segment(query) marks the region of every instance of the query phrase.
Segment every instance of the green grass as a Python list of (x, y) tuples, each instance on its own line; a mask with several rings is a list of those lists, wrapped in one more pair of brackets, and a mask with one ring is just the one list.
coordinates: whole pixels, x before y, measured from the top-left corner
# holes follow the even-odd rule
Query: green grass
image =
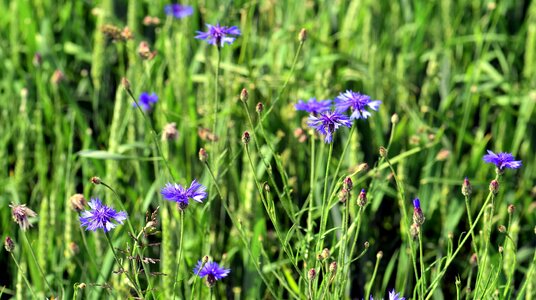
[[(303, 1), (193, 1), (194, 15), (180, 20), (166, 18), (161, 1), (25, 1), (0, 1), (0, 83), (0, 225), (1, 237), (11, 236), (16, 244), (13, 257), (6, 252), (0, 257), (2, 297), (26, 299), (33, 295), (76, 299), (123, 298), (137, 293), (119, 267), (102, 231), (81, 231), (77, 213), (71, 210), (69, 199), (74, 192), (102, 199), (107, 205), (126, 210), (135, 236), (146, 226), (146, 213), (158, 208), (158, 234), (141, 237), (135, 248), (128, 223), (113, 230), (110, 236), (124, 267), (145, 298), (169, 299), (173, 294), (182, 299), (223, 298), (250, 299), (367, 298), (368, 293), (381, 300), (393, 288), (412, 299), (532, 299), (536, 297), (535, 225), (536, 139), (536, 3), (532, 1)], [(357, 120), (353, 130), (337, 130), (332, 149), (304, 125), (307, 115), (293, 108), (298, 99), (332, 99), (345, 89), (360, 91), (384, 102), (369, 120)], [(208, 187), (208, 199), (202, 204), (192, 202), (182, 214), (173, 203), (163, 200), (159, 190), (169, 181), (187, 185), (195, 178)], [(215, 76), (218, 69), (218, 49), (194, 38), (196, 31), (216, 23), (239, 26), (243, 34), (234, 43), (222, 48), (217, 90)], [(511, 152), (524, 166), (501, 175), (499, 193), (493, 198), (488, 192), (489, 183), (496, 175), (493, 166), (481, 161), (486, 150)], [(191, 270), (204, 255), (231, 269), (230, 275), (210, 289)], [(134, 97), (147, 90), (160, 96), (152, 112), (142, 115), (120, 83), (123, 76), (129, 79)], [(25, 204), (39, 214), (26, 236), (12, 220), (9, 203)], [(414, 198), (419, 196), (426, 220), (421, 229), (421, 244), (409, 236)], [(100, 30), (104, 24), (131, 28), (133, 41), (112, 43)], [(468, 203), (474, 226), (474, 244), (461, 186), (466, 175), (474, 188)], [(351, 175), (355, 187), (346, 206), (337, 199), (344, 177)], [(180, 136), (175, 141), (160, 141), (161, 130), (168, 122), (175, 122)], [(141, 60), (136, 51), (142, 40), (158, 51), (154, 60)], [(367, 189), (368, 204), (361, 210), (356, 203), (360, 189)], [(214, 130), (219, 139), (212, 143), (199, 134), (202, 128)], [(142, 20), (147, 15), (160, 17), (159, 26), (144, 26)], [(97, 175), (117, 193), (88, 181)], [(243, 87), (250, 91), (246, 108), (238, 99)], [(206, 164), (198, 160), (198, 149), (205, 148), (209, 156)], [(240, 140), (245, 129), (251, 133), (251, 141), (246, 148)], [(302, 27), (308, 30), (307, 40), (300, 46), (298, 35)], [(126, 256), (162, 259), (143, 264)], [(66, 76), (58, 83), (50, 82), (56, 69)], [(300, 126), (308, 139), (302, 143), (294, 133)], [(378, 156), (380, 146), (388, 147), (388, 160)], [(475, 248), (478, 252), (478, 266), (469, 264)], [(316, 258), (327, 246), (330, 256), (320, 261)], [(258, 101), (266, 107), (259, 116), (254, 110)], [(329, 263), (338, 262), (337, 273), (329, 272)], [(396, 112), (401, 120), (393, 126), (390, 116)], [(369, 169), (356, 172), (357, 165), (367, 162)], [(319, 274), (311, 281), (308, 276), (311, 267)], [(508, 214), (507, 206), (513, 203), (516, 212)], [(506, 226), (506, 233), (498, 232), (498, 225)]]

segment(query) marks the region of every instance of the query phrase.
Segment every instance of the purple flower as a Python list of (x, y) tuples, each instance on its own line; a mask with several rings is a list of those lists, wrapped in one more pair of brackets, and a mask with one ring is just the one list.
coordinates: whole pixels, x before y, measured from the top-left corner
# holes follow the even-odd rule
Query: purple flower
[(517, 161), (513, 160), (515, 159), (513, 155), (511, 153), (507, 153), (503, 152), (496, 154), (489, 150), (487, 150), (488, 154), (483, 156), (483, 160), (488, 163), (492, 163), (496, 165), (499, 170), (503, 170), (504, 167), (514, 169), (518, 168), (522, 166), (522, 162), (521, 160)]
[[(155, 93), (149, 94), (145, 92), (142, 92), (139, 97), (138, 102), (140, 106), (144, 111), (148, 111), (151, 110), (153, 104), (157, 102), (158, 101), (158, 97)], [(136, 106), (136, 103), (133, 103), (133, 106)]]
[(323, 100), (319, 101), (314, 97), (312, 98), (311, 98), (307, 101), (299, 100), (297, 104), (295, 104), (295, 109), (298, 110), (305, 111), (309, 113), (311, 113), (315, 115), (331, 110), (331, 107), (332, 101), (328, 99), (329, 100)]
[(352, 120), (357, 119), (366, 119), (372, 114), (367, 110), (367, 107), (375, 111), (377, 111), (382, 101), (376, 100), (372, 101), (370, 96), (349, 90), (345, 91), (347, 92), (341, 93), (335, 100), (336, 104), (336, 109), (339, 111), (346, 111), (349, 107), (353, 111), (350, 117)]
[(209, 262), (203, 263), (200, 259), (196, 266), (192, 271), (201, 278), (206, 277), (207, 283), (210, 287), (214, 285), (216, 281), (221, 279), (225, 277), (230, 273), (230, 269), (226, 269), (220, 266), (215, 262)]
[(421, 225), (424, 223), (425, 219), (420, 205), (420, 201), (419, 198), (415, 198), (413, 201), (414, 210), (413, 217), (413, 221), (419, 225)]
[(400, 293), (396, 293), (396, 291), (394, 289), (389, 292), (389, 300), (405, 300), (405, 297), (401, 296), (400, 297)]
[(352, 126), (352, 123), (348, 117), (337, 111), (321, 113), (317, 116), (311, 115), (309, 117), (308, 125), (316, 130), (325, 136), (325, 143), (331, 143), (332, 141), (333, 133), (341, 126), (345, 126), (349, 128)]
[(209, 28), (207, 32), (197, 31), (197, 36), (194, 38), (205, 40), (211, 45), (215, 45), (219, 47), (223, 47), (225, 43), (232, 44), (236, 38), (227, 35), (235, 35), (237, 36), (241, 34), (240, 30), (235, 26), (228, 27), (226, 26), (221, 26), (218, 24), (215, 26), (208, 24), (205, 25)]
[(193, 13), (193, 7), (179, 4), (174, 3), (176, 4), (170, 4), (165, 6), (165, 14), (169, 16), (172, 16), (178, 19), (180, 19), (190, 15)]
[(182, 185), (178, 184), (167, 183), (165, 187), (161, 191), (162, 196), (167, 200), (177, 202), (180, 209), (185, 209), (189, 203), (189, 199), (193, 199), (194, 201), (202, 203), (204, 198), (207, 197), (206, 188), (194, 179), (191, 184), (189, 188), (185, 189)]
[(89, 204), (91, 210), (87, 210), (82, 212), (80, 218), (81, 226), (85, 226), (86, 230), (90, 230), (95, 231), (101, 227), (105, 233), (118, 226), (111, 221), (115, 221), (120, 224), (123, 224), (123, 221), (127, 219), (127, 215), (125, 211), (118, 212), (112, 208), (105, 205), (101, 203), (100, 199), (96, 198), (92, 198)]

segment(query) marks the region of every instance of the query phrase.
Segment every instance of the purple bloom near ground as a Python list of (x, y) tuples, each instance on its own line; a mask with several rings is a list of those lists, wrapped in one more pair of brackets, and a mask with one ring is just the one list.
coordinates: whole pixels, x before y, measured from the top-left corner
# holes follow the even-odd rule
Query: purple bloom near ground
[(206, 23), (208, 30), (207, 32), (197, 31), (198, 35), (194, 38), (204, 40), (211, 45), (215, 45), (219, 47), (223, 47), (225, 43), (232, 44), (236, 38), (230, 36), (232, 35), (237, 36), (241, 34), (240, 30), (235, 26), (228, 27), (226, 26), (221, 26), (218, 24), (214, 26)]
[(118, 212), (112, 208), (102, 204), (100, 199), (94, 198), (88, 203), (91, 209), (82, 212), (80, 217), (79, 217), (82, 227), (86, 227), (86, 231), (87, 230), (95, 231), (100, 228), (107, 232), (116, 227), (118, 225), (112, 222), (114, 221), (122, 225), (124, 220), (126, 220), (127, 216), (126, 212), (122, 211)]
[(219, 264), (215, 262), (207, 262), (204, 264), (200, 259), (196, 266), (193, 270), (194, 273), (201, 278), (206, 277), (207, 283), (209, 286), (213, 286), (217, 280), (220, 280), (225, 277), (230, 273), (230, 269), (227, 269), (219, 266)]
[(510, 153), (503, 152), (496, 154), (489, 150), (487, 150), (488, 154), (483, 156), (483, 160), (487, 163), (492, 163), (496, 165), (496, 166), (499, 170), (503, 170), (503, 168), (509, 168), (514, 169), (518, 168), (522, 166), (522, 162), (521, 160), (517, 161), (516, 162), (514, 156)]
[(389, 300), (405, 300), (405, 297), (401, 296), (400, 297), (400, 293), (396, 293), (396, 291), (394, 289), (389, 292)]
[[(158, 101), (158, 96), (154, 93), (149, 94), (146, 92), (142, 92), (139, 97), (138, 102), (140, 106), (144, 111), (148, 111), (151, 110), (152, 106)], [(136, 103), (133, 103), (133, 106), (136, 106)]]
[(206, 192), (206, 188), (195, 180), (193, 180), (189, 188), (186, 188), (179, 184), (167, 183), (163, 189), (162, 187), (161, 193), (166, 200), (177, 202), (180, 206), (185, 207), (189, 204), (189, 199), (193, 199), (194, 201), (202, 203), (207, 194)]
[(352, 113), (350, 117), (352, 120), (359, 119), (367, 119), (371, 114), (367, 109), (369, 108), (375, 111), (377, 111), (382, 101), (376, 100), (371, 100), (370, 96), (349, 90), (345, 92), (340, 94), (335, 100), (335, 105), (337, 110), (342, 112), (351, 109)]
[(318, 101), (314, 96), (313, 98), (311, 98), (307, 101), (299, 100), (297, 104), (295, 104), (295, 109), (298, 110), (305, 111), (316, 115), (323, 112), (330, 111), (331, 109), (332, 100), (322, 100)]
[(337, 111), (329, 112), (321, 113), (317, 116), (311, 115), (309, 116), (308, 125), (316, 130), (323, 135), (325, 135), (325, 143), (332, 143), (333, 134), (339, 127), (344, 126), (349, 128), (353, 125), (349, 118), (345, 115)]
[(170, 4), (165, 6), (164, 10), (166, 15), (176, 17), (174, 18), (180, 19), (188, 16), (192, 14), (193, 14), (193, 8), (190, 6), (183, 5), (175, 3), (176, 4)]

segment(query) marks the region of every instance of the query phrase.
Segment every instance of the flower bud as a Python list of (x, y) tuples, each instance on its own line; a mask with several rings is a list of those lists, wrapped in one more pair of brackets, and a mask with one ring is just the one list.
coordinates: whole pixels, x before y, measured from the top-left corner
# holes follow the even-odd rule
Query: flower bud
[(162, 136), (162, 141), (170, 141), (175, 140), (178, 138), (178, 134), (177, 127), (175, 122), (171, 122), (171, 123), (166, 124), (163, 129)]
[(81, 194), (78, 193), (71, 196), (70, 199), (71, 208), (75, 211), (77, 212), (81, 212), (85, 207), (87, 205), (87, 201), (82, 194)]
[(498, 193), (499, 189), (499, 182), (495, 179), (491, 181), (489, 187), (490, 193), (491, 191), (494, 195)]
[(15, 246), (15, 244), (13, 240), (8, 236), (7, 235), (4, 242), (4, 246), (7, 252), (12, 252), (14, 250)]
[(415, 198), (413, 201), (414, 208), (413, 219), (414, 223), (418, 223), (416, 224), (421, 225), (424, 223), (425, 219), (425, 218), (422, 211), (420, 206), (420, 202), (419, 198)]
[(498, 231), (502, 233), (506, 232), (506, 227), (503, 225), (499, 225), (498, 227)]
[(317, 273), (315, 269), (313, 268), (311, 268), (308, 272), (308, 276), (309, 280), (313, 280), (316, 277)]
[(370, 245), (368, 241), (365, 241), (364, 244), (364, 248), (367, 249), (368, 249)]
[(131, 86), (130, 82), (126, 77), (122, 77), (121, 82), (121, 84), (125, 90), (130, 90)]
[(503, 246), (499, 246), (498, 248), (498, 252), (501, 253), (503, 253), (504, 249)]
[(398, 114), (394, 113), (391, 117), (391, 121), (394, 125), (395, 124), (399, 122), (399, 118)]
[(262, 102), (258, 102), (256, 106), (256, 111), (259, 115), (260, 114), (263, 112), (264, 108), (264, 106)]
[(207, 255), (203, 256), (202, 261), (203, 264), (205, 264), (209, 261), (209, 257), (210, 256)]
[(98, 185), (102, 183), (101, 179), (99, 177), (95, 176), (90, 178), (90, 182), (96, 185)]
[(363, 207), (367, 204), (367, 198), (365, 189), (362, 189), (359, 195), (358, 196), (357, 202), (358, 206)]
[(325, 259), (329, 258), (330, 256), (330, 250), (328, 248), (324, 248), (321, 253), (322, 258)]
[(385, 158), (387, 157), (387, 153), (388, 153), (387, 149), (385, 147), (381, 146), (379, 149), (379, 153), (380, 157)]
[(508, 212), (509, 214), (513, 214), (515, 210), (515, 206), (513, 204), (509, 204), (508, 207)]
[(351, 191), (353, 187), (353, 183), (351, 178), (350, 177), (346, 177), (343, 181), (343, 188), (349, 191)]
[(249, 97), (248, 91), (244, 88), (243, 88), (240, 94), (240, 100), (245, 103), (246, 103)]
[(345, 203), (349, 199), (350, 195), (349, 191), (344, 188), (341, 190), (338, 195), (338, 198), (341, 203)]
[(336, 273), (337, 269), (337, 262), (333, 261), (334, 262), (330, 263), (329, 267), (329, 271), (332, 273)]
[(472, 266), (476, 266), (478, 262), (478, 258), (477, 253), (473, 253), (470, 258), (470, 263)]
[(200, 161), (202, 162), (206, 162), (208, 159), (208, 154), (204, 148), (200, 148), (198, 155)]
[(381, 259), (383, 256), (383, 252), (382, 251), (378, 251), (376, 255), (377, 260), (378, 259)]
[(469, 197), (471, 195), (472, 191), (472, 187), (467, 177), (465, 177), (462, 185), (461, 192), (465, 197)]
[(307, 37), (307, 30), (304, 28), (302, 28), (299, 33), (299, 39), (300, 43), (302, 43), (306, 41)]
[(248, 131), (245, 131), (242, 136), (242, 141), (245, 145), (249, 144), (251, 137), (250, 139), (250, 135)]

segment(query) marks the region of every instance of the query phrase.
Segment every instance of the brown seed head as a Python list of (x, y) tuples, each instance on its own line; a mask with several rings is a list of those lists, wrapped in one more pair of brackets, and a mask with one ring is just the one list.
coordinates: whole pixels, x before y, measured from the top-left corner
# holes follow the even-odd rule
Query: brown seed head
[(302, 43), (306, 41), (307, 37), (307, 30), (304, 28), (302, 28), (299, 33), (299, 41)]
[(175, 122), (172, 122), (165, 125), (162, 132), (162, 141), (172, 141), (177, 139), (178, 137), (178, 135), (177, 126)]
[(29, 223), (28, 217), (36, 217), (37, 215), (34, 211), (28, 208), (27, 208), (25, 204), (20, 205), (12, 203), (10, 206), (12, 210), (12, 215), (13, 219), (20, 227), (23, 231), (26, 231), (29, 227), (33, 226)]
[(72, 209), (77, 212), (81, 212), (85, 207), (87, 205), (87, 201), (84, 196), (84, 195), (78, 193), (73, 195), (72, 195), (69, 200)]

